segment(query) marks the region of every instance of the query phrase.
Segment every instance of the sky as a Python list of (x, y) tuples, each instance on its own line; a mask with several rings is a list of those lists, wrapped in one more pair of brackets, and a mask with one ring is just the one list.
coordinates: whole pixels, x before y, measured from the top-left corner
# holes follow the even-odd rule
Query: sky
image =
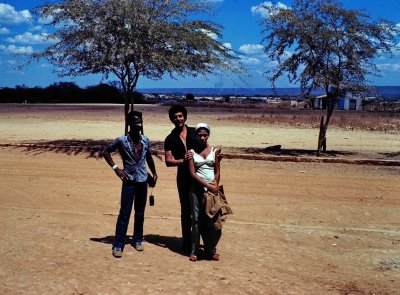
[[(155, 81), (140, 77), (136, 88), (230, 88), (234, 87), (265, 88), (271, 87), (263, 73), (275, 65), (265, 56), (261, 42), (263, 36), (261, 32), (262, 28), (258, 23), (263, 16), (255, 9), (260, 5), (270, 1), (250, 0), (208, 0), (215, 4), (216, 15), (211, 19), (223, 26), (221, 42), (242, 54), (241, 60), (247, 69), (247, 73), (239, 78), (233, 75), (222, 77), (213, 75), (172, 79), (168, 77)], [(14, 87), (18, 85), (45, 87), (60, 81), (74, 82), (81, 87), (96, 85), (102, 82), (117, 80), (115, 76), (103, 81), (101, 75), (91, 75), (76, 77), (59, 77), (53, 72), (54, 67), (44, 60), (28, 65), (21, 69), (17, 67), (20, 61), (14, 53), (30, 53), (42, 50), (47, 44), (43, 37), (52, 30), (40, 20), (32, 18), (32, 9), (47, 2), (39, 0), (15, 0), (5, 1), (0, 0), (0, 87)], [(342, 0), (344, 7), (350, 9), (365, 10), (373, 19), (384, 18), (400, 25), (400, 0)], [(382, 86), (400, 86), (400, 51), (392, 57), (384, 56), (377, 58), (375, 62), (381, 71), (380, 77), (369, 77), (373, 85)], [(298, 87), (281, 78), (277, 83), (277, 87)], [(273, 2), (288, 7), (292, 4), (293, 0)]]

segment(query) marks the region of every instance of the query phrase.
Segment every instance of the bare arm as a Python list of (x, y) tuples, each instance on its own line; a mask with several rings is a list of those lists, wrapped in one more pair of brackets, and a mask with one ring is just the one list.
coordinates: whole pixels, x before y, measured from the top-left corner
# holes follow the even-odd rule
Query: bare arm
[(216, 149), (215, 154), (215, 159), (214, 169), (215, 177), (214, 177), (217, 187), (218, 187), (220, 180), (220, 162), (222, 158), (221, 155), (221, 151), (220, 149)]
[(156, 171), (156, 170), (153, 158), (150, 151), (149, 150), (146, 157), (146, 161), (151, 172), (154, 180), (154, 187), (156, 183), (158, 178)]
[(191, 177), (194, 179), (203, 186), (207, 188), (209, 190), (214, 193), (217, 193), (218, 191), (218, 186), (210, 184), (206, 182), (200, 177), (195, 173), (195, 168), (193, 159), (189, 161), (189, 169)]
[[(111, 151), (108, 146), (102, 153), (103, 156), (106, 161), (110, 166), (111, 167), (113, 167), (115, 164), (111, 155)], [(119, 178), (123, 181), (128, 180), (129, 178), (128, 174), (122, 169), (121, 170), (118, 166), (114, 171)]]
[(181, 166), (186, 164), (187, 162), (193, 158), (193, 154), (191, 151), (187, 151), (185, 155), (184, 159), (177, 159), (179, 160), (174, 159), (174, 158), (171, 151), (166, 151), (165, 154), (165, 162), (167, 167)]

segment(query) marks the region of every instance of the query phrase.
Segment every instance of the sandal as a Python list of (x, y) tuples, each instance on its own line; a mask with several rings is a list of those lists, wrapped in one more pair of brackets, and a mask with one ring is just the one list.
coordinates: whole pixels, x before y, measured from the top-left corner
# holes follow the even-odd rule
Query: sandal
[(219, 261), (219, 254), (216, 253), (212, 255), (211, 260), (215, 261)]
[(197, 256), (195, 254), (191, 254), (189, 258), (190, 261), (195, 262), (197, 261)]

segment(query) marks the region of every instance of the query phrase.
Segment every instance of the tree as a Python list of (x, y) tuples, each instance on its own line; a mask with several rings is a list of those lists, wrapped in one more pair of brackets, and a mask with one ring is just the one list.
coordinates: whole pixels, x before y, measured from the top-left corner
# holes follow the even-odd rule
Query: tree
[(194, 95), (191, 93), (187, 93), (186, 96), (186, 100), (189, 101), (194, 101), (195, 99)]
[(263, 32), (267, 36), (261, 41), (265, 44), (265, 52), (269, 58), (277, 62), (277, 67), (268, 73), (268, 78), (274, 88), (276, 80), (285, 75), (291, 83), (299, 83), (302, 94), (307, 94), (316, 89), (324, 89), (327, 99), (327, 109), (326, 120), (323, 115), (321, 118), (317, 152), (326, 151), (326, 134), (330, 119), (333, 113), (335, 101), (340, 95), (346, 92), (358, 94), (368, 89), (366, 77), (371, 74), (376, 75), (379, 71), (373, 59), (382, 53), (392, 54), (399, 28), (393, 23), (382, 19), (373, 22), (365, 12), (346, 9), (337, 0), (296, 0), (291, 8), (287, 8), (280, 5), (263, 5), (269, 16), (262, 20)]
[[(37, 8), (35, 12), (38, 17), (45, 19), (52, 19), (49, 25), (57, 29), (48, 37), (56, 42), (38, 53), (33, 54), (31, 60), (48, 59), (51, 64), (57, 65), (57, 73), (61, 76), (72, 76), (92, 74), (103, 74), (106, 79), (111, 75), (115, 75), (121, 83), (125, 101), (125, 118), (130, 108), (134, 108), (133, 93), (140, 76), (156, 80), (161, 78), (166, 74), (173, 78), (177, 75), (184, 76), (189, 75), (193, 76), (227, 70), (238, 71), (232, 62), (235, 58), (234, 53), (219, 41), (221, 26), (213, 22), (196, 19), (196, 16), (207, 15), (212, 12), (212, 6), (205, 1), (185, 0), (65, 0), (55, 4), (46, 4)], [(125, 124), (125, 133), (128, 125)]]

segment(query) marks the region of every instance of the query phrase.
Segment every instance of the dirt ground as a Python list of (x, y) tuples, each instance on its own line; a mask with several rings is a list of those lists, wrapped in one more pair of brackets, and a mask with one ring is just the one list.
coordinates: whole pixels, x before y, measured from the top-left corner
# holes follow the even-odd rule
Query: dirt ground
[[(41, 105), (0, 105), (0, 236), (0, 294), (303, 294), (400, 294), (400, 166), (362, 165), (247, 160), (226, 158), (222, 160), (221, 181), (234, 214), (228, 217), (218, 249), (222, 259), (218, 262), (206, 261), (191, 262), (180, 251), (180, 230), (179, 205), (175, 182), (176, 168), (166, 168), (161, 155), (155, 161), (160, 181), (154, 191), (155, 207), (146, 207), (144, 252), (138, 252), (128, 244), (121, 259), (115, 259), (111, 254), (115, 223), (119, 207), (120, 182), (102, 158), (97, 158), (98, 145), (111, 140), (123, 133), (122, 106), (110, 105), (97, 106)], [(189, 109), (189, 126), (205, 120), (212, 127), (210, 143), (225, 148), (258, 148), (279, 144), (288, 149), (314, 149), (318, 130), (242, 123), (227, 119), (231, 114), (213, 110)], [(385, 154), (396, 155), (400, 152), (399, 134), (335, 129), (328, 131), (328, 148), (343, 152), (341, 156), (380, 157)], [(154, 141), (162, 141), (171, 129), (167, 114), (168, 106), (139, 106), (144, 113), (144, 132)], [(48, 141), (58, 141), (59, 146), (51, 147)], [(46, 144), (32, 147), (26, 144), (33, 142)], [(82, 147), (82, 142), (87, 142), (95, 148)], [(128, 235), (131, 241), (132, 228), (130, 224)]]

